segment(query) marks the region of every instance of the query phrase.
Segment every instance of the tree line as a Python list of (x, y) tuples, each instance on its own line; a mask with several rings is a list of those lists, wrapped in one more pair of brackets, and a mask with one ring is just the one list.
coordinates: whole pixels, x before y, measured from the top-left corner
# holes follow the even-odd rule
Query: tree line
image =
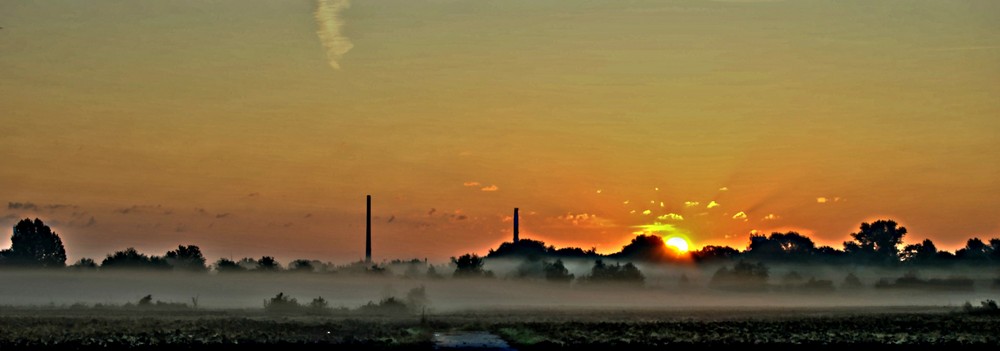
[[(543, 276), (553, 280), (573, 280), (561, 261), (565, 259), (582, 259), (596, 261), (591, 277), (612, 276), (637, 276), (632, 264), (608, 264), (604, 262), (639, 262), (666, 263), (682, 261), (702, 262), (747, 260), (761, 262), (778, 262), (836, 264), (943, 266), (958, 264), (1000, 264), (1000, 238), (984, 241), (978, 238), (968, 239), (966, 246), (954, 252), (939, 250), (930, 239), (914, 244), (902, 245), (907, 229), (890, 220), (878, 220), (871, 223), (862, 223), (858, 231), (850, 235), (852, 240), (843, 242), (843, 249), (817, 245), (808, 237), (795, 232), (750, 235), (747, 248), (740, 250), (726, 246), (709, 246), (687, 253), (679, 253), (665, 245), (661, 237), (654, 235), (638, 235), (618, 252), (607, 255), (598, 254), (595, 249), (557, 248), (536, 240), (522, 239), (516, 242), (505, 242), (482, 258), (474, 253), (451, 258), (455, 277), (489, 277), (492, 273), (483, 269), (487, 259), (513, 258), (524, 261), (514, 274), (521, 276)], [(209, 265), (197, 245), (181, 245), (161, 256), (147, 255), (130, 248), (109, 254), (100, 262), (87, 258), (80, 259), (68, 267), (81, 270), (94, 269), (106, 270), (129, 269), (167, 270), (198, 272), (216, 271), (220, 273), (247, 272), (335, 272), (340, 271), (374, 273), (384, 273), (389, 265), (404, 267), (404, 276), (423, 273), (430, 277), (441, 276), (440, 268), (427, 264), (426, 260), (393, 261), (381, 264), (357, 262), (342, 266), (315, 260), (296, 259), (284, 267), (273, 257), (232, 259), (222, 258)], [(40, 220), (21, 219), (14, 227), (10, 248), (0, 251), (0, 267), (53, 268), (66, 267), (66, 252), (60, 237)], [(417, 266), (424, 266), (424, 272), (418, 272)]]

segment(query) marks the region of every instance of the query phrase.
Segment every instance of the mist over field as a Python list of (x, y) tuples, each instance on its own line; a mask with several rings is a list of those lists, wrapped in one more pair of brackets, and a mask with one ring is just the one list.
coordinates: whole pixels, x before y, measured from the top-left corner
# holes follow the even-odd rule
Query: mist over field
[[(961, 276), (973, 279), (975, 288), (967, 290), (877, 289), (872, 286), (880, 279), (896, 279), (912, 270), (905, 269), (790, 266), (772, 266), (768, 290), (755, 292), (729, 291), (711, 288), (709, 283), (718, 266), (639, 265), (646, 278), (645, 285), (585, 282), (559, 283), (510, 277), (519, 262), (490, 260), (486, 267), (495, 272), (497, 278), (452, 278), (449, 274), (437, 279), (403, 277), (401, 271), (377, 276), (321, 273), (209, 273), (100, 271), (92, 272), (17, 270), (0, 270), (0, 306), (23, 306), (120, 305), (134, 302), (149, 294), (157, 300), (190, 304), (195, 297), (201, 309), (260, 309), (266, 299), (282, 293), (304, 302), (317, 297), (326, 299), (331, 307), (353, 308), (390, 297), (402, 297), (412, 288), (425, 286), (430, 312), (450, 312), (483, 309), (604, 309), (667, 310), (733, 308), (825, 308), (871, 306), (959, 306), (967, 301), (975, 302), (996, 297), (999, 291), (992, 285), (996, 272), (970, 269), (923, 269), (916, 273), (922, 278), (945, 278)], [(782, 278), (793, 271), (806, 278), (832, 280), (835, 291), (802, 291), (786, 288)], [(569, 261), (566, 268), (578, 276), (586, 274), (593, 262)], [(845, 287), (843, 281), (848, 272), (854, 273), (864, 285), (857, 288)]]

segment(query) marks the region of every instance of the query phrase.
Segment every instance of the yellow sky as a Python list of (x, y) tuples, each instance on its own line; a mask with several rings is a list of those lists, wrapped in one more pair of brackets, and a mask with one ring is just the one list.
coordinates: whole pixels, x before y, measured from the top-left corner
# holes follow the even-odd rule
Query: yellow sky
[(695, 245), (724, 244), (743, 248), (749, 231), (801, 230), (821, 243), (837, 246), (864, 220), (890, 216), (910, 228), (909, 242), (929, 238), (952, 250), (972, 236), (1000, 236), (1000, 83), (1000, 1), (848, 1), (386, 0), (324, 1), (330, 22), (317, 21), (316, 1), (54, 1), (0, 3), (0, 201), (3, 226), (30, 214), (53, 224), (67, 244), (70, 258), (97, 257), (129, 245), (157, 255), (178, 244), (199, 244), (211, 258), (270, 255), (346, 262), (363, 256), (364, 194), (375, 197), (375, 259), (420, 257), (438, 261), (469, 251), (482, 252), (511, 236), (507, 218), (515, 206), (523, 208), (522, 234), (554, 244), (617, 251), (642, 225), (660, 222), (691, 238)]

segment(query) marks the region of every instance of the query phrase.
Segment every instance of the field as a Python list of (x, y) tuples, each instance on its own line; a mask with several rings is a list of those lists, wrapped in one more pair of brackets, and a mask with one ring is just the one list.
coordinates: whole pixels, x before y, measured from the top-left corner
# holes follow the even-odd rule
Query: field
[(351, 349), (434, 349), (433, 333), (452, 331), (485, 331), (501, 337), (512, 347), (519, 350), (592, 347), (640, 349), (688, 348), (771, 347), (803, 345), (842, 346), (884, 345), (925, 347), (959, 346), (966, 347), (1000, 347), (1000, 317), (971, 315), (945, 307), (894, 307), (889, 308), (723, 309), (684, 310), (483, 310), (424, 315), (367, 315), (348, 313), (320, 316), (296, 315), (269, 315), (253, 310), (211, 310), (155, 311), (115, 310), (101, 311), (60, 308), (8, 308), (0, 310), (0, 349), (151, 349), (204, 348), (222, 349), (247, 346), (290, 347), (299, 350), (339, 346)]

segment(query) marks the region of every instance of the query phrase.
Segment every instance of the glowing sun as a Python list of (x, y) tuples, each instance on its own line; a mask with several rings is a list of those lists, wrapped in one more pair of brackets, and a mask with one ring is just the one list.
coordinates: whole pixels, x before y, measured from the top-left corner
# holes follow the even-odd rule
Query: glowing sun
[(687, 252), (689, 249), (689, 243), (684, 238), (678, 237), (673, 237), (668, 239), (665, 243), (666, 245), (675, 249), (680, 252)]

